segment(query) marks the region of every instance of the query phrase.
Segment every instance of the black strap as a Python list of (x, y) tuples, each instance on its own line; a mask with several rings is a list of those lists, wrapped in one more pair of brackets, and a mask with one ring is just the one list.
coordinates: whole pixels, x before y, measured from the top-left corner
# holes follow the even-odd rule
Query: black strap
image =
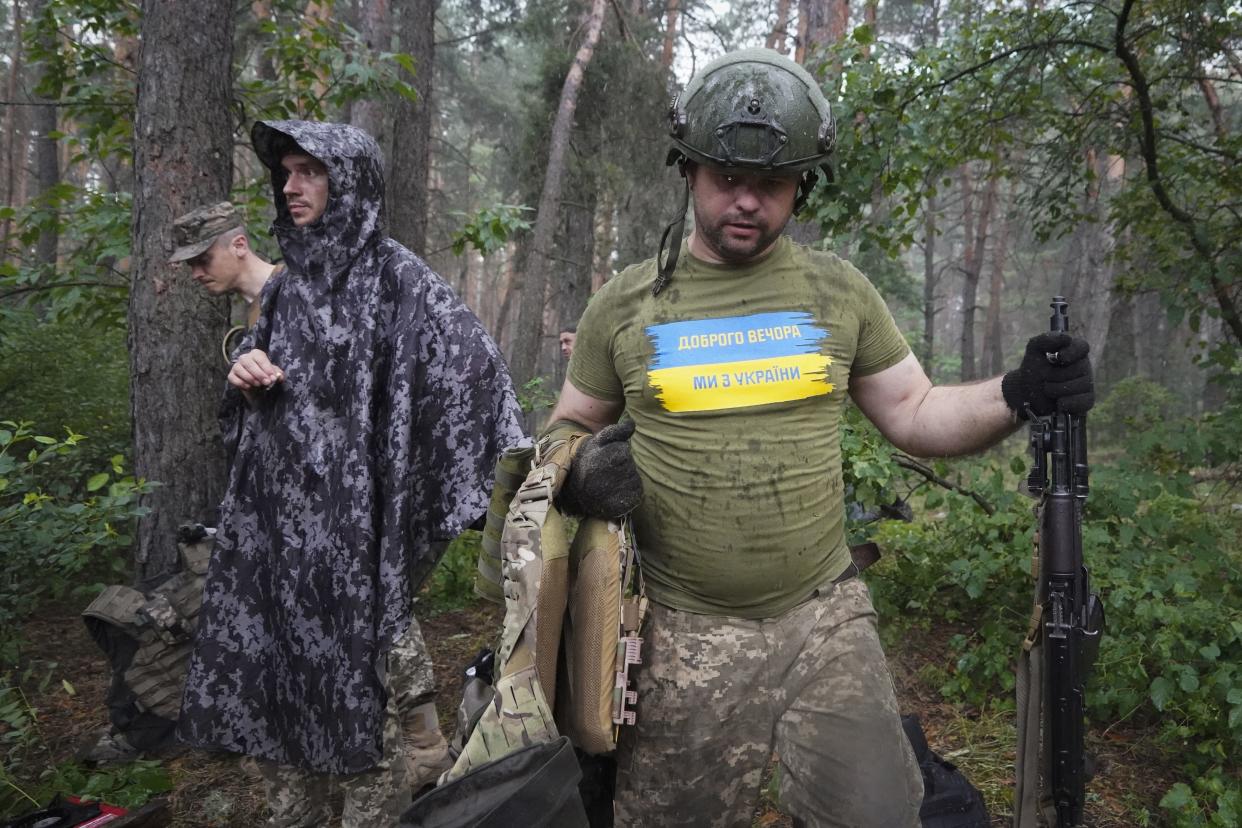
[(881, 553), (877, 544), (873, 542), (869, 542), (850, 547), (851, 560), (849, 565), (833, 580), (833, 584), (839, 584), (857, 576), (880, 559)]
[[(652, 296), (657, 297), (671, 279), (679, 258), (686, 215), (689, 203), (689, 186), (684, 167), (685, 160), (683, 155), (679, 161), (671, 152), (668, 163), (677, 163), (684, 182), (683, 195), (679, 211), (675, 219), (667, 225), (662, 236), (657, 256), (658, 276), (652, 288)], [(671, 233), (673, 240), (665, 261), (664, 252)]]

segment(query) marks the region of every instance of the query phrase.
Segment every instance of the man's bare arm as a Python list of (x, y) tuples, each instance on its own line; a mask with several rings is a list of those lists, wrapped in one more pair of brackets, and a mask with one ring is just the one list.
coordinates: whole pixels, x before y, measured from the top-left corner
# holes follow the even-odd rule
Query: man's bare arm
[(598, 432), (601, 428), (616, 422), (624, 408), (624, 403), (603, 400), (590, 396), (578, 389), (566, 378), (559, 398), (550, 418), (550, 422), (561, 420), (568, 420), (581, 424), (593, 433)]
[(1000, 377), (966, 385), (934, 386), (912, 353), (899, 363), (875, 374), (851, 379), (851, 396), (860, 409), (897, 448), (910, 454), (923, 457), (960, 455), (980, 451), (998, 442), (1017, 429), (1017, 422), (1002, 397)]

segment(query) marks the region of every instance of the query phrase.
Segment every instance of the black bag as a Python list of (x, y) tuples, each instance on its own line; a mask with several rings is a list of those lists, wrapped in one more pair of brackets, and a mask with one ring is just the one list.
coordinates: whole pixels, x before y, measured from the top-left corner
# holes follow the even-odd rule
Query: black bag
[(981, 794), (953, 764), (931, 750), (916, 715), (901, 716), (903, 728), (913, 748), (923, 776), (924, 796), (920, 812), (922, 828), (989, 828), (990, 820)]
[(535, 744), (478, 767), (459, 779), (434, 789), (416, 800), (402, 816), (398, 828), (515, 828), (586, 828), (588, 824), (578, 786), (582, 776), (573, 746), (566, 736), (553, 742)]

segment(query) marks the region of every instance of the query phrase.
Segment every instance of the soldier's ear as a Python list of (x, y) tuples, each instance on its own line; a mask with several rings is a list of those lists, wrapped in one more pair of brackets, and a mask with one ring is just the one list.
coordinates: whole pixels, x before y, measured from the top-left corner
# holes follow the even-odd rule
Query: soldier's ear
[(248, 240), (245, 233), (241, 233), (232, 240), (231, 248), (236, 256), (239, 258), (243, 257), (248, 250)]

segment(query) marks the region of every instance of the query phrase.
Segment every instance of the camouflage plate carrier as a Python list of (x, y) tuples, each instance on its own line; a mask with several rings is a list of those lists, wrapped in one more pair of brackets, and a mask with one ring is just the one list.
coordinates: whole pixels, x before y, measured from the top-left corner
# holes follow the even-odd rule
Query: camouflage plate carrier
[(203, 585), (214, 540), (214, 529), (193, 525), (179, 528), (178, 541), (182, 570), (146, 593), (124, 585), (110, 585), (81, 613), (90, 634), (109, 659), (113, 677), (107, 696), (111, 723), (129, 745), (140, 751), (154, 751), (172, 744), (195, 630), (202, 599)]
[[(613, 749), (619, 725), (634, 722), (634, 697), (627, 670), (641, 659), (639, 630), (646, 608), (629, 521), (583, 520), (570, 547), (564, 519), (554, 504), (577, 448), (587, 433), (560, 439), (544, 439), (537, 448), (508, 453), (500, 460), (475, 589), (487, 598), (502, 594), (506, 609), (502, 635), (496, 656), (497, 676), (491, 696), (475, 697), (483, 712), (463, 711), (465, 722), (476, 722), (467, 735), (460, 732), (454, 748), (459, 751), (455, 765), (441, 780), (442, 785), (531, 744), (555, 741), (563, 730), (579, 748), (595, 754)], [(514, 485), (523, 464), (532, 466), (519, 485)], [(566, 663), (557, 664), (563, 636)], [(499, 514), (504, 514), (503, 528), (497, 526)]]

